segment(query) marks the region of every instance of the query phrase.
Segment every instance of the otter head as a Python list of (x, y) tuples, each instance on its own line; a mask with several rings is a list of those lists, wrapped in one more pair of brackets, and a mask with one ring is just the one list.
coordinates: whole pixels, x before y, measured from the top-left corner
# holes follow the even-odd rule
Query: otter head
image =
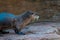
[(40, 16), (36, 15), (38, 14), (31, 11), (27, 11), (24, 15), (24, 19), (23, 17), (24, 21), (26, 18), (32, 18), (32, 22), (37, 21), (38, 21), (39, 17)]

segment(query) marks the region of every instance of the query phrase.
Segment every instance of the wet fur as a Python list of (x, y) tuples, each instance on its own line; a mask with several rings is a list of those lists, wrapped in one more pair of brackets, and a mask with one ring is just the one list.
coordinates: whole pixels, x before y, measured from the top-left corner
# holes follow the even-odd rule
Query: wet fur
[[(0, 30), (11, 29), (13, 29), (14, 30), (16, 34), (20, 34), (21, 29), (23, 29), (26, 25), (30, 23), (32, 19), (31, 15), (33, 15), (33, 13), (29, 11), (28, 11), (20, 15), (17, 15), (16, 17), (16, 21), (14, 18), (12, 22), (10, 18), (10, 21), (6, 22), (2, 22), (2, 24), (0, 21)], [(27, 22), (27, 23), (26, 24), (26, 22)], [(6, 24), (7, 23), (9, 24)], [(19, 26), (16, 26), (17, 25)], [(5, 26), (6, 26), (6, 27), (5, 28)], [(18, 27), (18, 28), (17, 29), (17, 27)]]

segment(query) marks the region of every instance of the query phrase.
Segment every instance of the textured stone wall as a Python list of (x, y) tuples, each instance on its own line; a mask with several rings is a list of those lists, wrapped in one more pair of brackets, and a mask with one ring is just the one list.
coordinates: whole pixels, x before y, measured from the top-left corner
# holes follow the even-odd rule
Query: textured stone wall
[(60, 14), (60, 0), (0, 0), (0, 12), (6, 11), (9, 12), (16, 14), (20, 14), (28, 10), (31, 10), (38, 13), (39, 14), (41, 19), (48, 19), (52, 18), (52, 16), (56, 14)]

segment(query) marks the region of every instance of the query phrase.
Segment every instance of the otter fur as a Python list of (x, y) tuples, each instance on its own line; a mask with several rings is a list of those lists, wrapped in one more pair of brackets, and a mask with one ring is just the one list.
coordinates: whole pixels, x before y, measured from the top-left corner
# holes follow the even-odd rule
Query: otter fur
[(21, 29), (25, 28), (25, 26), (27, 26), (33, 19), (34, 21), (34, 16), (36, 15), (32, 12), (30, 11), (26, 11), (28, 12), (25, 12), (19, 15), (15, 15), (11, 13), (3, 12), (0, 13), (0, 32), (4, 33), (4, 30), (11, 29), (13, 29), (14, 30), (16, 34), (22, 34), (20, 33)]

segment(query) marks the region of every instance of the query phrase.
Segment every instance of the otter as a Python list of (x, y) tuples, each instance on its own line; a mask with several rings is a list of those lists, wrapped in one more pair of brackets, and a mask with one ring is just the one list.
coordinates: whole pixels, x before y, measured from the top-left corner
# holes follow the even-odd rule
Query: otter
[(21, 28), (22, 29), (26, 27), (29, 23), (32, 23), (30, 22), (36, 19), (36, 17), (35, 19), (36, 14), (30, 11), (27, 11), (19, 15), (15, 15), (11, 13), (4, 12), (0, 13), (0, 33), (9, 33), (4, 31), (4, 30), (11, 29), (13, 29), (14, 30), (16, 34), (21, 34), (20, 30), (21, 32)]

